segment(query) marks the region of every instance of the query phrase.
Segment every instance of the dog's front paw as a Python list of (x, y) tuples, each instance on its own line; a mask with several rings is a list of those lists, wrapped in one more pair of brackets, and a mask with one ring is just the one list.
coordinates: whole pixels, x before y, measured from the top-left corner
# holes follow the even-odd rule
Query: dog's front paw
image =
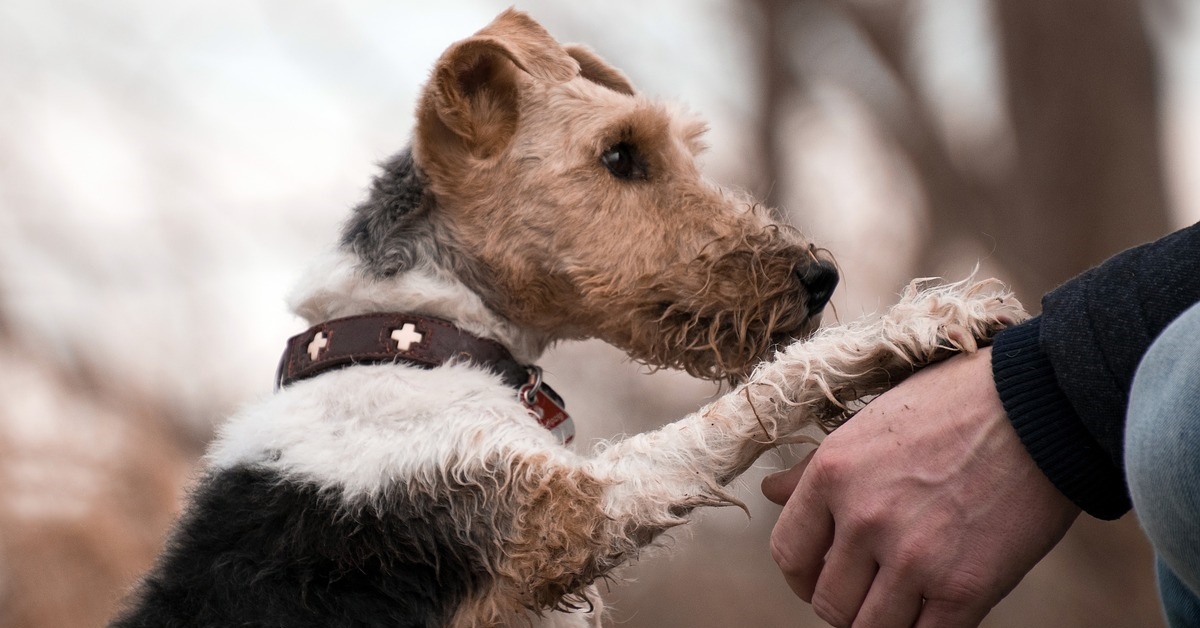
[(887, 314), (893, 324), (908, 328), (918, 336), (934, 335), (930, 346), (957, 352), (976, 352), (980, 346), (987, 346), (998, 331), (1027, 319), (1028, 314), (1010, 290), (1000, 280), (992, 279), (980, 281), (969, 278), (960, 282), (931, 286), (929, 279), (916, 279), (906, 287), (900, 302)]

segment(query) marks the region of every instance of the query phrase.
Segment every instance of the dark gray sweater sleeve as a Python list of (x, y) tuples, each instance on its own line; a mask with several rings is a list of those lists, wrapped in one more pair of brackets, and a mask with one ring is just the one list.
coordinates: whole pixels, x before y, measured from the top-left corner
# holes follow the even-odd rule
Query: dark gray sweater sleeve
[(993, 373), (1002, 402), (1017, 433), (1041, 469), (1058, 488), (1089, 514), (1106, 520), (1119, 517), (1131, 508), (1123, 470), (1123, 442), (1126, 407), (1133, 376), (1141, 357), (1158, 334), (1186, 308), (1200, 300), (1200, 223), (1151, 243), (1125, 251), (1060, 286), (1042, 298), (1042, 315), (999, 334), (993, 346)]

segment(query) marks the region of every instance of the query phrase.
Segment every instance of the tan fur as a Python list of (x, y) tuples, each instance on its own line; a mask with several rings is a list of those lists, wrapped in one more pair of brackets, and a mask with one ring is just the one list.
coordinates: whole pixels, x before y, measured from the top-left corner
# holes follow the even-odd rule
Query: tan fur
[[(913, 287), (886, 317), (822, 331), (806, 343), (792, 343), (814, 332), (820, 316), (799, 280), (824, 254), (790, 227), (779, 225), (753, 199), (707, 182), (697, 167), (705, 124), (675, 108), (637, 95), (625, 76), (583, 47), (561, 47), (533, 21), (508, 11), (476, 35), (452, 46), (440, 59), (421, 102), (412, 153), (439, 208), (435, 219), (457, 262), (454, 274), (502, 318), (545, 339), (599, 337), (654, 368), (680, 368), (698, 377), (746, 382), (704, 409), (662, 429), (601, 447), (593, 458), (565, 458), (532, 450), (510, 456), (511, 478), (491, 496), (498, 505), (496, 584), (456, 615), (455, 626), (525, 625), (545, 611), (598, 603), (592, 585), (665, 530), (683, 523), (695, 507), (740, 504), (724, 487), (771, 446), (813, 438), (811, 428), (832, 429), (855, 411), (863, 398), (886, 390), (916, 369), (956, 351), (971, 351), (1024, 312), (999, 285), (967, 282), (925, 290)], [(601, 163), (602, 154), (624, 144), (638, 148), (637, 176), (616, 179)], [(773, 361), (760, 363), (781, 346)]]
[[(282, 474), (342, 488), (352, 508), (376, 507), (386, 518), (391, 488), (421, 520), (450, 535), (455, 550), (479, 559), (482, 585), (452, 611), (454, 628), (535, 625), (558, 628), (598, 624), (601, 615), (594, 585), (669, 528), (685, 523), (696, 507), (741, 504), (725, 487), (770, 447), (804, 440), (847, 419), (868, 396), (880, 393), (921, 367), (957, 351), (970, 351), (1025, 314), (1001, 285), (969, 282), (909, 290), (885, 316), (815, 332), (832, 283), (814, 289), (812, 277), (831, 278), (820, 251), (791, 228), (776, 224), (753, 199), (707, 182), (697, 168), (704, 126), (697, 118), (636, 94), (623, 75), (583, 48), (562, 47), (528, 17), (510, 10), (474, 36), (451, 46), (438, 62), (420, 102), (406, 182), (418, 189), (411, 207), (361, 205), (368, 218), (405, 220), (404, 229), (356, 229), (355, 238), (395, 238), (384, 243), (355, 241), (342, 255), (359, 254), (360, 273), (331, 272), (306, 283), (297, 309), (313, 315), (354, 314), (395, 307), (446, 318), (532, 355), (556, 340), (596, 336), (652, 367), (680, 368), (703, 378), (745, 382), (699, 411), (655, 431), (601, 446), (589, 457), (565, 449), (530, 418), (515, 394), (474, 364), (450, 364), (427, 371), (403, 364), (343, 369), (285, 389), (275, 400), (229, 422), (209, 459), (221, 469), (252, 462)], [(391, 244), (412, 255), (387, 267), (362, 254)], [(635, 146), (622, 170), (607, 159)]]
[(567, 53), (579, 63), (581, 77), (618, 92), (634, 96), (635, 91), (630, 82), (620, 71), (608, 65), (598, 56), (584, 45), (569, 45), (564, 47)]
[(537, 454), (510, 463), (515, 470), (512, 480), (495, 496), (513, 510), (502, 518), (516, 525), (509, 535), (504, 535), (497, 570), (501, 582), (475, 604), (461, 610), (456, 626), (513, 626), (530, 624), (530, 612), (600, 602), (588, 585), (628, 559), (665, 530), (684, 523), (694, 507), (742, 504), (724, 488), (767, 450), (785, 443), (815, 442), (811, 428), (832, 429), (854, 414), (864, 399), (887, 390), (923, 366), (958, 352), (974, 352), (1000, 329), (1026, 317), (1019, 303), (997, 281), (965, 282), (935, 286), (914, 282), (886, 316), (822, 330), (808, 341), (795, 343), (758, 367), (744, 384), (688, 417), (655, 431), (600, 446), (593, 458), (572, 460)]
[[(775, 341), (803, 336), (814, 328), (794, 275), (816, 259), (811, 245), (793, 229), (779, 227), (749, 198), (708, 183), (697, 170), (696, 157), (703, 148), (704, 123), (663, 104), (636, 96), (625, 76), (582, 47), (538, 46), (549, 37), (540, 27), (507, 12), (475, 36), (454, 45), (440, 58), (419, 110), (413, 151), (439, 204), (446, 232), (478, 262), (471, 287), (503, 317), (553, 338), (599, 337), (627, 351), (632, 357), (652, 365), (681, 368), (698, 377), (743, 377)], [(636, 146), (646, 165), (646, 180), (618, 182), (599, 164), (600, 153), (622, 141)]]
[(534, 454), (519, 458), (497, 461), (474, 468), (460, 468), (459, 473), (476, 479), (490, 477), (483, 490), (494, 511), (465, 514), (455, 519), (467, 522), (484, 515), (492, 517), (495, 562), (492, 566), (493, 585), (486, 594), (459, 609), (450, 625), (454, 627), (487, 626), (529, 626), (543, 609), (577, 610), (595, 607), (599, 599), (587, 594), (588, 585), (612, 570), (621, 560), (621, 554), (637, 548), (612, 537), (603, 508), (603, 495), (608, 486), (583, 470), (563, 466), (544, 454)]
[(517, 524), (503, 538), (504, 552), (496, 573), (497, 583), (492, 599), (512, 603), (507, 609), (498, 604), (496, 616), (490, 619), (476, 617), (482, 626), (530, 610), (555, 608), (574, 609), (585, 607), (591, 602), (579, 596), (587, 586), (620, 563), (620, 554), (635, 547), (622, 545), (605, 526), (606, 517), (602, 508), (602, 495), (607, 487), (596, 478), (578, 469), (563, 468), (540, 456), (534, 456), (529, 460), (518, 464), (511, 483), (500, 499), (514, 506), (510, 519)]

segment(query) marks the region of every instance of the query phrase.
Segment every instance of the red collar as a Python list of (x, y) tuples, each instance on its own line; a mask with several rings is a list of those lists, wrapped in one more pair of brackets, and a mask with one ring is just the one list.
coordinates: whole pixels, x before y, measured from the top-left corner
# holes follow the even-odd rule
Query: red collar
[(495, 372), (509, 385), (517, 389), (520, 401), (538, 422), (556, 434), (564, 444), (573, 440), (574, 428), (561, 397), (542, 381), (540, 367), (518, 363), (500, 342), (474, 336), (441, 319), (410, 314), (380, 313), (354, 316), (322, 322), (289, 339), (276, 375), (276, 389), (330, 371), (357, 364), (406, 363), (425, 368), (433, 368), (451, 361), (470, 362)]

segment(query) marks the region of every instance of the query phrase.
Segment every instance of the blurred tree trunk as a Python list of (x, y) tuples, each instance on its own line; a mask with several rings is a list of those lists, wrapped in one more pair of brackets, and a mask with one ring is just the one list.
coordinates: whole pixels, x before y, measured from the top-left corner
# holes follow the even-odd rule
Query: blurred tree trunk
[[(957, 164), (940, 133), (935, 111), (926, 102), (910, 59), (914, 0), (803, 0), (839, 9), (852, 23), (876, 59), (896, 80), (900, 98), (886, 101), (859, 87), (857, 95), (907, 158), (924, 192), (929, 216), (923, 255), (914, 274), (942, 274), (948, 257), (967, 246), (1003, 266), (1003, 278), (1016, 286), (1030, 308), (1036, 310), (1041, 293), (1123, 249), (1158, 237), (1170, 229), (1163, 165), (1155, 57), (1137, 0), (989, 0), (996, 27), (1014, 155), (1005, 171), (980, 174)], [(1161, 625), (1154, 589), (1149, 547), (1132, 515), (1114, 524), (1082, 518), (1051, 554), (1046, 569), (1002, 603), (984, 625), (1143, 626)], [(780, 149), (769, 146), (781, 117), (782, 98), (804, 84), (796, 68), (789, 66), (778, 30), (786, 13), (777, 0), (756, 0), (763, 17), (764, 80), (788, 80), (787, 89), (765, 85), (761, 137), (767, 164)], [(1068, 594), (1051, 604), (1043, 591)]]
[(1032, 0), (994, 0), (1006, 73), (1008, 105), (1016, 141), (1015, 197), (997, 221), (997, 252), (1023, 288), (1037, 295), (1122, 249), (1157, 237), (1169, 230), (1169, 214), (1163, 177), (1156, 70), (1139, 2), (1132, 0), (1062, 0), (1051, 2)]
[[(1162, 158), (1157, 72), (1141, 5), (1135, 0), (1058, 0), (993, 0), (1005, 64), (1008, 104), (1017, 149), (1013, 202), (1006, 208), (996, 229), (997, 253), (1028, 295), (1038, 295), (1122, 249), (1159, 237), (1171, 229)], [(1114, 524), (1100, 524), (1085, 517), (1075, 525), (1056, 551), (1068, 554), (1078, 564), (1086, 564), (1097, 581), (1088, 604), (1094, 617), (1106, 617), (1106, 625), (1135, 625), (1159, 616), (1146, 566), (1151, 552), (1134, 517), (1128, 516)], [(1108, 600), (1120, 596), (1130, 601), (1115, 614)]]
[[(894, 0), (887, 2), (861, 2), (853, 0), (834, 0), (836, 4), (854, 24), (879, 61), (895, 79), (901, 98), (898, 104), (864, 99), (884, 126), (913, 169), (924, 194), (928, 217), (921, 254), (912, 273), (917, 276), (957, 277), (963, 273), (962, 260), (955, 257), (966, 251), (980, 251), (984, 254), (995, 251), (998, 215), (1006, 205), (1011, 186), (1002, 176), (983, 179), (956, 163), (939, 129), (936, 113), (919, 87), (919, 80), (910, 61), (912, 21), (916, 7), (913, 0)], [(1019, 278), (1005, 277), (1011, 283), (1020, 283)]]
[(924, 188), (929, 215), (927, 243), (916, 273), (938, 274), (948, 250), (967, 240), (981, 251), (990, 251), (1032, 307), (1043, 293), (1086, 268), (1127, 247), (1156, 238), (1169, 230), (1169, 215), (1163, 175), (1155, 63), (1139, 3), (1135, 0), (1041, 2), (1036, 0), (993, 0), (1007, 94), (1007, 105), (1016, 148), (1014, 171), (984, 181), (957, 167), (943, 143), (908, 62), (911, 4), (906, 0), (867, 3), (842, 0), (837, 3), (854, 22), (879, 59), (895, 77), (906, 99), (899, 110), (875, 110), (911, 163)]
[(779, 132), (792, 92), (799, 87), (797, 74), (791, 66), (787, 47), (789, 40), (787, 29), (789, 11), (807, 0), (754, 0), (754, 5), (762, 22), (754, 27), (754, 32), (762, 35), (757, 46), (761, 95), (757, 122), (756, 141), (759, 180), (754, 182), (758, 195), (769, 208), (780, 208), (780, 186), (784, 178), (784, 148), (780, 143)]

